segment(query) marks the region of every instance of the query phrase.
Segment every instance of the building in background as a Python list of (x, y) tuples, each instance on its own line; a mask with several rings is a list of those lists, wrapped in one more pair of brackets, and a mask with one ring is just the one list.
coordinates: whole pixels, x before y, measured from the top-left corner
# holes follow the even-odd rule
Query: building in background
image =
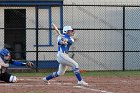
[[(36, 56), (35, 57), (35, 53), (26, 53), (23, 51), (35, 51), (36, 49), (36, 28), (38, 28), (40, 29), (38, 34), (39, 38), (38, 37), (39, 44), (38, 42), (39, 51), (54, 49), (57, 47), (51, 47), (53, 46), (52, 37), (52, 32), (50, 28), (51, 28), (51, 22), (54, 21), (59, 28), (62, 27), (63, 24), (61, 16), (63, 12), (62, 11), (62, 6), (59, 5), (63, 5), (63, 0), (35, 0), (37, 1), (31, 0), (5, 0), (1, 0), (0, 3), (0, 26), (1, 30), (0, 33), (1, 37), (0, 42), (0, 48), (4, 47), (5, 46), (11, 50), (15, 52), (15, 59), (23, 59), (34, 60)], [(40, 57), (43, 57), (44, 60), (45, 58), (44, 54), (40, 54)], [(35, 13), (38, 12), (38, 15)], [(40, 5), (37, 7), (35, 6)], [(43, 58), (38, 58), (41, 59)]]

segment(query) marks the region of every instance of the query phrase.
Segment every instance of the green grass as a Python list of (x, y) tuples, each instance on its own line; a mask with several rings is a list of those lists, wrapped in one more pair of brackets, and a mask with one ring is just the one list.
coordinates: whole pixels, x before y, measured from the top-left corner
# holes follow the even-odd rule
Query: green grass
[[(127, 76), (131, 76), (129, 77), (134, 76), (140, 76), (140, 71), (94, 71), (90, 72), (86, 72), (82, 73), (81, 72), (82, 76), (98, 76), (102, 77), (115, 76), (123, 76), (121, 77)], [(38, 76), (42, 77), (47, 75), (51, 73), (50, 71), (50, 73), (46, 72), (47, 73), (43, 73), (37, 72), (39, 73), (13, 73), (14, 75), (19, 76)], [(73, 72), (66, 72), (65, 76), (74, 76)]]
[(84, 76), (120, 76), (118, 77), (123, 76), (121, 77), (126, 76), (128, 76), (126, 77), (131, 76), (140, 76), (140, 71), (97, 71), (93, 72), (83, 73)]

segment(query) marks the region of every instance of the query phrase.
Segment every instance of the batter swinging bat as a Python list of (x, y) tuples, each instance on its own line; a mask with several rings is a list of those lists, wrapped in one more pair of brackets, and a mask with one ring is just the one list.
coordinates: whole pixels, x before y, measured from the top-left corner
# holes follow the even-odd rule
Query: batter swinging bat
[[(60, 32), (60, 30), (58, 30), (58, 29), (54, 23), (52, 23), (53, 28), (55, 29), (56, 33), (62, 37), (63, 36)], [(72, 51), (71, 58), (74, 59), (75, 53), (73, 52)]]

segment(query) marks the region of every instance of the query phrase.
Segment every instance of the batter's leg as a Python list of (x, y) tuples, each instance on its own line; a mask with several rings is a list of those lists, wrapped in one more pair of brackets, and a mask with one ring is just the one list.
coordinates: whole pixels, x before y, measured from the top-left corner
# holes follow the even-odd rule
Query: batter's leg
[(61, 52), (58, 60), (61, 61), (59, 63), (72, 67), (74, 73), (78, 80), (79, 81), (83, 80), (82, 79), (81, 74), (80, 76), (79, 66), (77, 62), (76, 62), (66, 54), (62, 53)]
[(59, 63), (59, 67), (58, 72), (54, 72), (44, 78), (47, 80), (47, 81), (56, 77), (61, 76), (59, 75), (64, 75), (64, 74), (68, 67), (66, 65), (60, 64)]
[(57, 71), (58, 75), (62, 75), (61, 76), (65, 74), (65, 73), (68, 68), (69, 67), (63, 64), (60, 64), (59, 66), (58, 73)]

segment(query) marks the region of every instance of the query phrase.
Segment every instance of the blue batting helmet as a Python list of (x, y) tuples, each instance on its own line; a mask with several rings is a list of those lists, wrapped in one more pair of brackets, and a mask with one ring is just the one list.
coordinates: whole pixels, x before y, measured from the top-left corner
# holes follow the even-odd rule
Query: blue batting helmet
[(0, 49), (0, 55), (5, 56), (9, 56), (10, 55), (10, 51), (5, 48), (4, 47), (1, 51)]

